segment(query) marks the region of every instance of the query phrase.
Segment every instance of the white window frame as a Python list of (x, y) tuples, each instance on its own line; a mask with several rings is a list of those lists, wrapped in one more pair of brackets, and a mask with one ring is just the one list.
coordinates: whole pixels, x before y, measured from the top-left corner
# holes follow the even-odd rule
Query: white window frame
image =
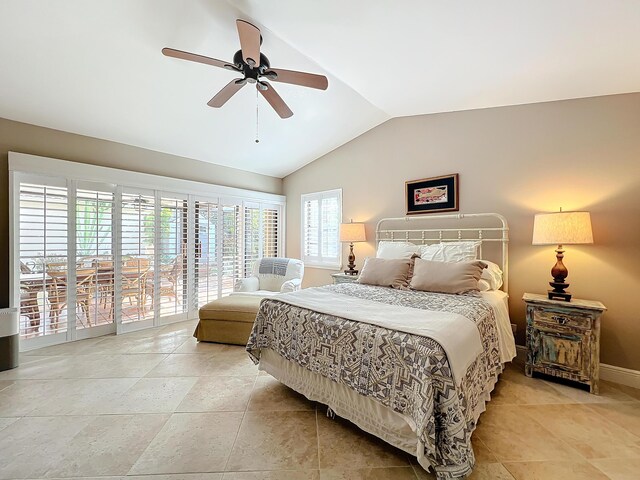
[[(338, 223), (342, 223), (342, 189), (333, 189), (324, 191), (309, 193), (301, 195), (301, 245), (301, 258), (304, 262), (306, 266), (335, 270), (339, 270), (342, 266), (342, 246), (339, 240), (339, 233), (336, 239), (338, 253), (337, 257), (322, 258), (322, 213), (321, 204), (323, 199), (333, 198), (337, 198), (339, 214)], [(318, 256), (309, 256), (305, 254), (306, 250), (305, 240), (306, 234), (305, 202), (316, 200), (319, 202), (318, 217)]]
[[(120, 333), (197, 317), (197, 301), (193, 286), (195, 271), (194, 221), (195, 199), (205, 197), (221, 205), (224, 201), (231, 201), (242, 207), (247, 201), (266, 207), (277, 207), (279, 211), (279, 222), (277, 244), (278, 256), (284, 256), (286, 197), (281, 195), (140, 173), (67, 161), (51, 158), (13, 152), (9, 152), (10, 238), (10, 269), (12, 276), (10, 283), (10, 300), (13, 306), (20, 306), (19, 230), (19, 197), (20, 183), (25, 181), (66, 186), (69, 205), (68, 257), (75, 256), (75, 210), (76, 188), (80, 185), (92, 185), (114, 192), (113, 234), (115, 269), (115, 325), (108, 325), (109, 332), (104, 331), (99, 327), (92, 328), (90, 337), (113, 332)], [(121, 246), (122, 240), (121, 224), (123, 190), (129, 192), (145, 193), (156, 197), (156, 214), (159, 210), (159, 198), (163, 195), (176, 195), (188, 201), (188, 244), (187, 281), (190, 291), (188, 312), (162, 317), (155, 311), (153, 320), (123, 325), (120, 311), (121, 303), (120, 269), (122, 258)], [(24, 351), (85, 337), (76, 331), (73, 325), (67, 325), (67, 332), (59, 335), (46, 335), (20, 341), (20, 350)], [(156, 268), (154, 278), (155, 292), (158, 292), (158, 272)], [(75, 312), (69, 311), (67, 321), (73, 323), (75, 319)], [(71, 281), (75, 271), (72, 265), (70, 269)], [(70, 300), (73, 305), (73, 292), (69, 292)], [(157, 310), (160, 303), (155, 302)]]

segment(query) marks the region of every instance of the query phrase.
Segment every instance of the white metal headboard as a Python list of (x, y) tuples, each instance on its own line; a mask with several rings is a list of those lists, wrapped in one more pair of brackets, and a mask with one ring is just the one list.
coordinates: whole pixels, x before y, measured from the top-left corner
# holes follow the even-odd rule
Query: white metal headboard
[[(459, 241), (481, 241), (479, 249), (479, 258), (492, 261), (500, 265), (503, 272), (503, 285), (502, 290), (508, 293), (508, 253), (509, 231), (506, 217), (496, 213), (475, 213), (473, 214), (452, 214), (412, 217), (383, 218), (376, 225), (376, 248), (380, 241), (389, 241), (408, 242), (416, 244), (428, 244)], [(483, 256), (483, 246), (487, 241), (487, 247), (492, 244), (498, 247), (494, 255)]]

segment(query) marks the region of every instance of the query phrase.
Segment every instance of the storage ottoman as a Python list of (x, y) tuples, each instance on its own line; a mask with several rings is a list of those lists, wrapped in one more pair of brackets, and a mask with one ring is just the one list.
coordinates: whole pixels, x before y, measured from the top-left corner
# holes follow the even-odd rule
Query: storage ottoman
[(212, 301), (199, 309), (199, 322), (193, 336), (200, 341), (239, 345), (246, 345), (261, 301), (265, 297), (248, 295), (232, 295)]

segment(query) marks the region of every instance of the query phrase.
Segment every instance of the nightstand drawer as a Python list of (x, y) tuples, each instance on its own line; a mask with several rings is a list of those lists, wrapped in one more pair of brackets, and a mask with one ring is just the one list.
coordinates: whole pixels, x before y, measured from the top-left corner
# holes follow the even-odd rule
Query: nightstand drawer
[(588, 313), (575, 312), (567, 313), (560, 310), (556, 310), (534, 306), (529, 306), (533, 320), (533, 326), (553, 329), (559, 327), (565, 327), (569, 329), (575, 329), (585, 331), (592, 329), (592, 316)]

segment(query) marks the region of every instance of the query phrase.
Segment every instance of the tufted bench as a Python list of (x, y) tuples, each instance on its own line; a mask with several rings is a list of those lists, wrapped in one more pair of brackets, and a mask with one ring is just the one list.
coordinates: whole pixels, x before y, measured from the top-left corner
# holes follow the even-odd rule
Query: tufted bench
[(193, 336), (199, 341), (241, 345), (246, 345), (263, 296), (247, 295), (232, 295), (212, 301), (199, 309), (199, 322)]

